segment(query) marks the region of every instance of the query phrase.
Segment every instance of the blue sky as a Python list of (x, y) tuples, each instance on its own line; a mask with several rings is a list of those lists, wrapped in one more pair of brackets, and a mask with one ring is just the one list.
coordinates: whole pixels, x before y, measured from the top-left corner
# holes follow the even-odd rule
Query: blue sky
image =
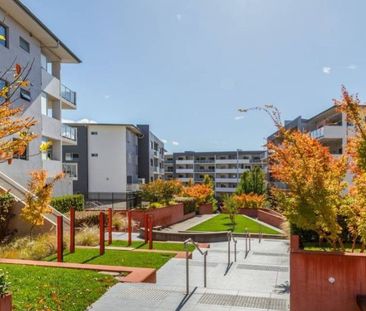
[(71, 48), (84, 62), (80, 65), (64, 65), (63, 70), (63, 83), (78, 92), (78, 109), (64, 114), (65, 118), (75, 120), (86, 118), (100, 122), (143, 123), (151, 124), (154, 133), (167, 141), (166, 148), (170, 151), (194, 150), (198, 151), (244, 149), (261, 149), (265, 138), (275, 129), (267, 116), (260, 112), (240, 115), (236, 109), (270, 103), (275, 105), (281, 110), (283, 119), (290, 119), (300, 115), (309, 117), (331, 106), (333, 98), (339, 98), (341, 84), (345, 84), (351, 92), (359, 92), (361, 99), (366, 97), (365, 61), (366, 39), (365, 1), (313, 0), (299, 1), (285, 0), (97, 0), (22, 0), (25, 4)]

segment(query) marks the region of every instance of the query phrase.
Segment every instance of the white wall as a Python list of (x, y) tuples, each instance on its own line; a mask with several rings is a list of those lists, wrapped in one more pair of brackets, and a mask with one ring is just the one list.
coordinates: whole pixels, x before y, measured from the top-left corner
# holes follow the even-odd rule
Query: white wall
[[(126, 127), (121, 126), (88, 125), (88, 168), (89, 174), (88, 178), (89, 188), (89, 192), (125, 192), (127, 187), (127, 177), (126, 173), (127, 169), (126, 164)], [(91, 153), (97, 153), (99, 157), (92, 157)], [(97, 132), (97, 135), (91, 135), (91, 132)]]

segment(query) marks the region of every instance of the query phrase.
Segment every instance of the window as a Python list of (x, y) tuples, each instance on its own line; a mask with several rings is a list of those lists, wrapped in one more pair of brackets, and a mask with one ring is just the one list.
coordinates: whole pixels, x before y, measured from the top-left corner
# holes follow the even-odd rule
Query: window
[(153, 166), (153, 159), (150, 159), (150, 166)]
[(64, 163), (63, 166), (63, 172), (68, 175), (69, 175), (71, 179), (76, 180), (78, 180), (78, 164), (76, 163)]
[(0, 46), (8, 47), (8, 27), (1, 23), (0, 24)]
[(20, 91), (20, 97), (25, 100), (27, 101), (31, 101), (31, 95), (30, 91), (26, 90), (21, 88)]
[[(51, 144), (49, 148), (46, 152), (42, 152), (42, 160), (52, 160), (53, 158), (53, 147)], [(47, 142), (50, 140), (46, 137), (42, 137), (42, 142)]]
[(49, 107), (49, 103), (48, 98), (46, 93), (42, 92), (41, 95), (41, 113), (44, 115), (52, 117), (52, 108)]
[[(4, 80), (0, 79), (0, 90), (7, 86), (7, 82)], [(4, 102), (6, 99), (5, 97), (0, 97), (0, 104)]]
[(65, 161), (74, 161), (79, 159), (79, 154), (77, 153), (65, 153)]
[(92, 130), (91, 135), (98, 135), (98, 132), (94, 131), (93, 132)]
[(19, 46), (24, 50), (29, 53), (30, 51), (30, 46), (29, 42), (27, 42), (24, 38), (20, 37), (19, 38)]
[(49, 62), (47, 58), (44, 54), (41, 54), (41, 67), (50, 74), (52, 74), (52, 63)]
[(98, 157), (98, 153), (93, 153), (92, 152), (91, 157)]
[(132, 184), (132, 176), (128, 175), (127, 178), (127, 184)]

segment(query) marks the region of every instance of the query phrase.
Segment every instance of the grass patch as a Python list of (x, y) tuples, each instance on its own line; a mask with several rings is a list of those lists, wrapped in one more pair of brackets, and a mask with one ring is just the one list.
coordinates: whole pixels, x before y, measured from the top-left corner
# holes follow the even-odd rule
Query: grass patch
[[(184, 243), (161, 242), (153, 242), (153, 249), (159, 250), (180, 251), (185, 251), (184, 247)], [(149, 245), (150, 244), (143, 242), (145, 241), (133, 241), (130, 247), (132, 247), (138, 249), (148, 249)], [(111, 246), (122, 247), (128, 247), (128, 242), (124, 240), (116, 240), (112, 242)], [(189, 251), (194, 251), (195, 247), (189, 243), (188, 248)]]
[[(339, 249), (334, 250), (328, 243), (324, 243), (321, 245), (320, 246), (318, 242), (305, 242), (304, 245), (304, 250), (311, 251), (319, 251), (330, 252), (337, 251), (341, 251), (343, 250)], [(345, 251), (345, 252), (350, 253), (352, 253), (352, 244), (350, 243), (344, 243)], [(361, 251), (361, 245), (356, 245), (355, 250), (354, 248), (354, 253), (360, 253)]]
[[(138, 252), (115, 250), (106, 250), (104, 255), (102, 256), (99, 255), (99, 249), (85, 249), (77, 248), (74, 254), (66, 253), (64, 255), (64, 262), (107, 265), (117, 266), (140, 267), (153, 268), (158, 269), (164, 265), (168, 261), (176, 255), (174, 254), (150, 253), (146, 252)], [(43, 259), (46, 261), (57, 261), (57, 255), (53, 255)]]
[(247, 230), (251, 233), (257, 233), (261, 232), (267, 234), (280, 234), (280, 232), (257, 222), (241, 215), (236, 215), (235, 220), (235, 227), (232, 226), (229, 216), (226, 214), (220, 214), (208, 220), (189, 229), (189, 231), (209, 231), (213, 232), (222, 231), (232, 231), (236, 233), (244, 233), (245, 230)]
[(105, 293), (108, 288), (117, 282), (113, 277), (92, 271), (58, 268), (39, 267), (33, 266), (0, 264), (0, 268), (7, 272), (11, 283), (11, 290), (13, 294), (13, 309), (18, 311), (33, 310), (43, 311), (48, 310), (83, 311)]

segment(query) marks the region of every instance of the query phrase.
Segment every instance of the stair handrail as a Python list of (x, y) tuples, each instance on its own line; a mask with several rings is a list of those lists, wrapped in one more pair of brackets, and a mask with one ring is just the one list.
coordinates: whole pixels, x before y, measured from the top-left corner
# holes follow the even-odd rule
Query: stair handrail
[[(27, 189), (17, 182), (1, 171), (0, 172), (0, 178), (4, 179), (6, 181), (11, 185), (18, 190), (23, 194), (30, 194), (35, 197), (36, 197), (36, 195), (32, 193)], [(70, 221), (70, 219), (60, 212), (50, 205), (49, 206), (50, 210), (51, 208), (51, 213), (56, 216), (63, 216), (64, 219), (68, 221)], [(41, 215), (45, 218), (48, 218), (44, 215)]]
[(228, 260), (227, 271), (228, 271), (231, 265), (231, 250), (230, 245), (231, 247), (231, 241), (235, 242), (234, 243), (234, 262), (238, 261), (237, 260), (237, 241), (232, 232), (230, 231), (227, 232), (228, 240)]
[(189, 293), (189, 255), (188, 244), (191, 243), (194, 245), (199, 252), (200, 254), (204, 256), (204, 286), (206, 289), (207, 285), (207, 256), (208, 252), (207, 250), (203, 251), (199, 246), (192, 238), (188, 238), (188, 239), (184, 241), (184, 246), (186, 253), (186, 294), (188, 297)]

